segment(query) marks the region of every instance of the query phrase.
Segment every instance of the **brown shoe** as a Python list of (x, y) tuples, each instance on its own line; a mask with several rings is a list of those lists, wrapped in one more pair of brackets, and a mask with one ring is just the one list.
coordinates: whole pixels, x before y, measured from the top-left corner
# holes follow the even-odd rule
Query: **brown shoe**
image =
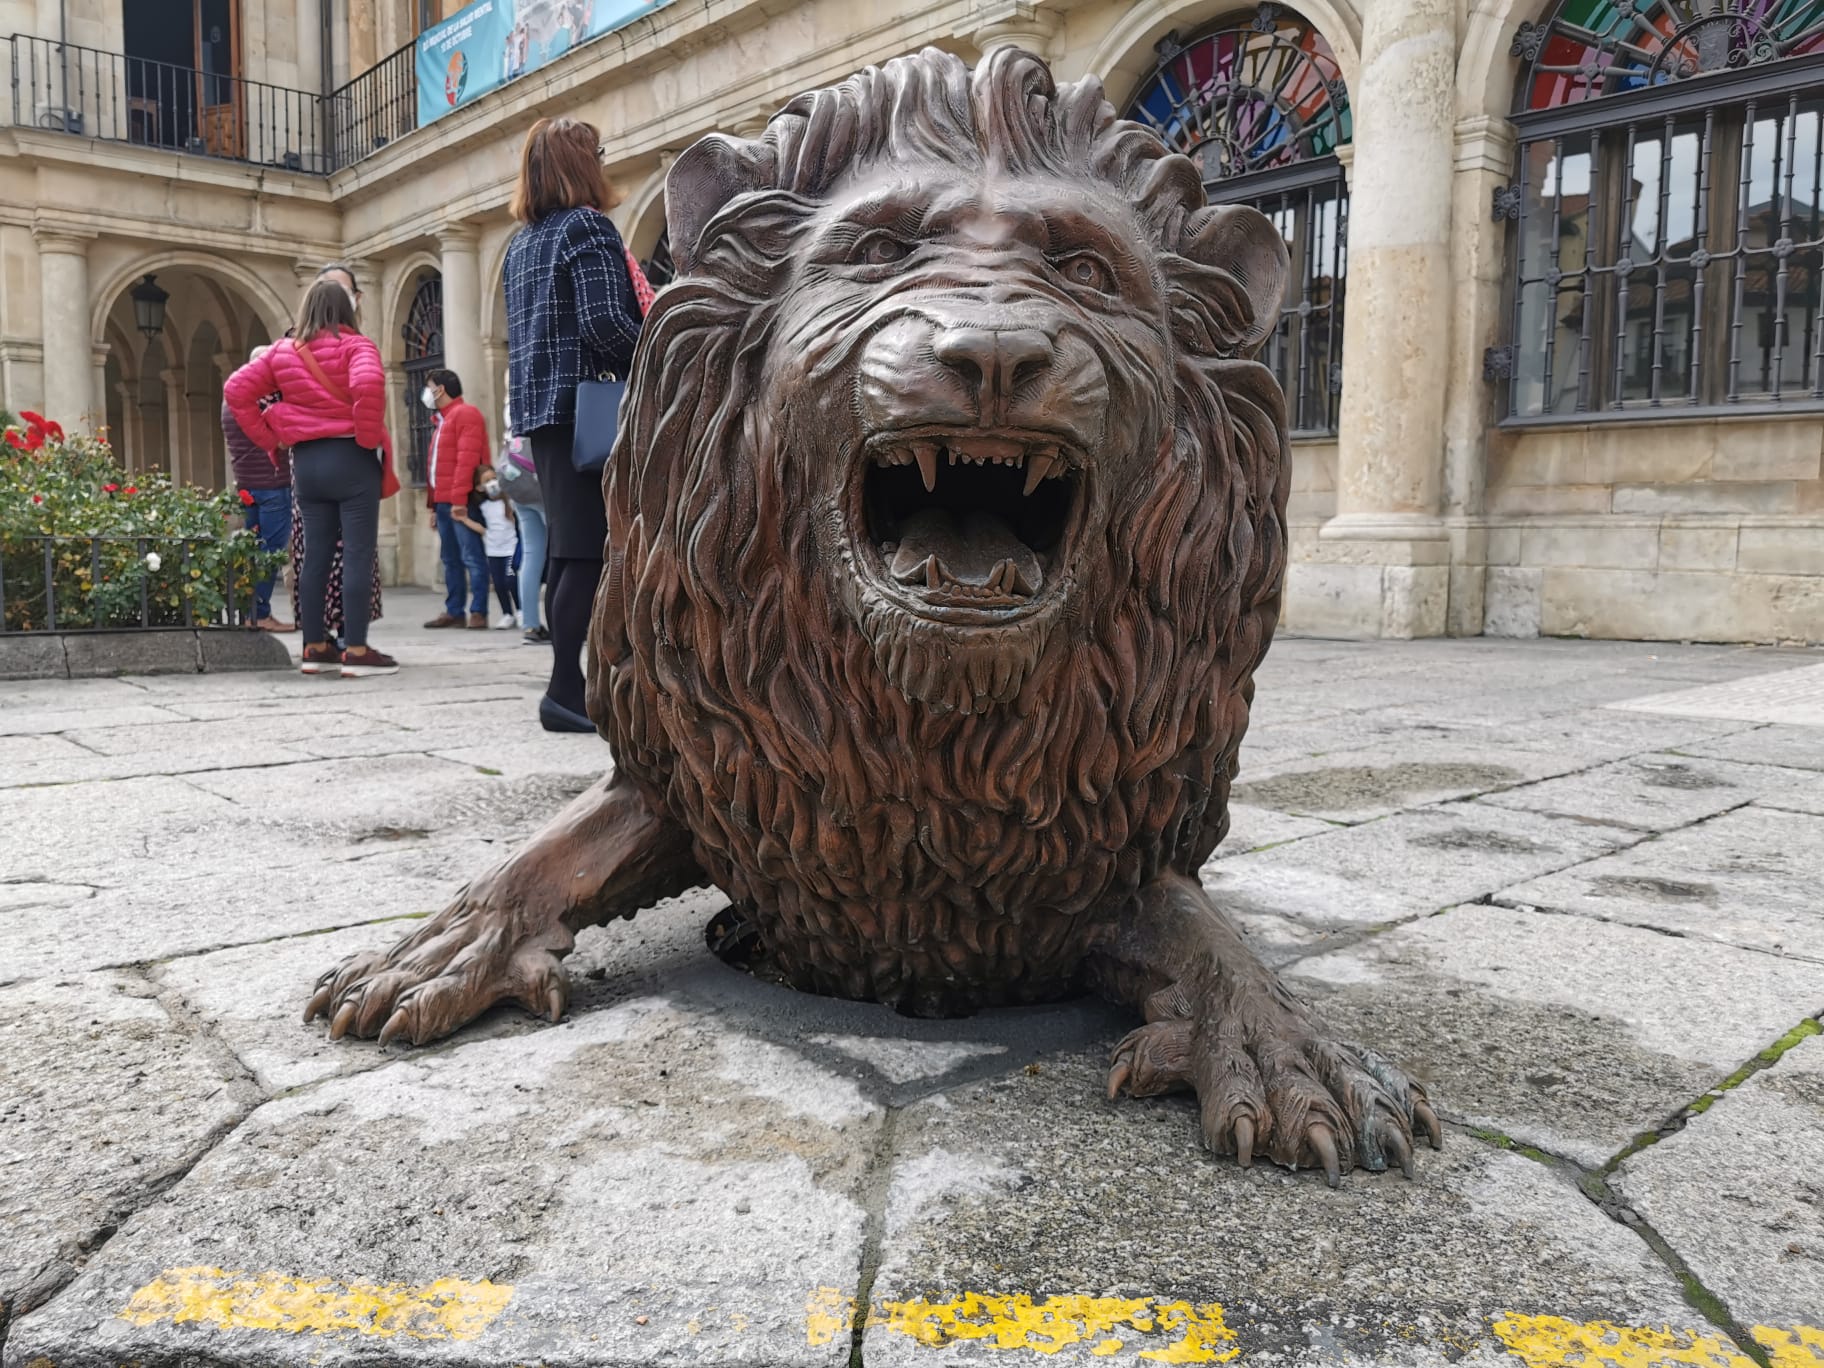
[(467, 629), (474, 630), (488, 630), (489, 623), (485, 613), (470, 613), (467, 617)]
[(424, 623), (423, 627), (430, 629), (439, 629), (464, 626), (463, 618), (445, 612)]
[(370, 647), (348, 648), (341, 655), (341, 673), (343, 677), (353, 678), (396, 673), (399, 667), (395, 659)]
[(336, 673), (343, 661), (343, 652), (332, 644), (325, 643), (320, 645), (308, 645), (303, 649), (300, 670), (304, 674)]
[(257, 629), (270, 633), (285, 634), (298, 630), (296, 624), (269, 617), (261, 620), (254, 624)]

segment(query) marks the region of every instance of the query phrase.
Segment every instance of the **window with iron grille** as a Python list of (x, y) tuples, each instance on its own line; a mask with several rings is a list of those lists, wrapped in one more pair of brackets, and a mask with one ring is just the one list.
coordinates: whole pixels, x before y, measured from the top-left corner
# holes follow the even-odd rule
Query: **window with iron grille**
[(1517, 95), (1518, 171), (1516, 185), (1495, 197), (1495, 215), (1512, 220), (1512, 338), (1505, 364), (1510, 421), (1575, 415), (1788, 408), (1824, 404), (1824, 318), (1820, 317), (1824, 224), (1824, 0), (1560, 0), (1548, 20), (1521, 25), (1511, 50), (1527, 64)]
[(641, 263), (642, 271), (655, 291), (671, 283), (675, 276), (675, 268), (669, 248), (668, 229), (663, 229), (648, 259)]
[(429, 373), (444, 366), (444, 355), (441, 274), (427, 269), (417, 282), (401, 333), (404, 346), (404, 368), (407, 379), (406, 405), (409, 440), (407, 463), (409, 481), (414, 487), (426, 484), (433, 413), (421, 404), (420, 395)]
[(1273, 219), (1288, 243), (1295, 275), (1277, 326), (1262, 355), (1284, 387), (1295, 435), (1334, 435), (1341, 384), (1343, 311), (1349, 193), (1336, 149), (1351, 140), (1351, 118), (1341, 71), (1326, 40), (1294, 12), (1276, 4), (1262, 4), (1246, 18), (1229, 20), (1185, 43), (1170, 34), (1159, 46), (1160, 65), (1140, 86), (1126, 114), (1198, 164), (1211, 202), (1248, 203)]

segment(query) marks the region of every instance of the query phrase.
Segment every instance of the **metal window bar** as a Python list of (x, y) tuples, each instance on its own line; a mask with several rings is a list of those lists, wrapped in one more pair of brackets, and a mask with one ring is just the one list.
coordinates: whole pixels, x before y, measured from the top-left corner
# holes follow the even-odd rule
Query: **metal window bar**
[[(1554, 110), (1551, 121), (1522, 119), (1511, 320), (1517, 357), (1508, 382), (1507, 419), (1516, 422), (1630, 410), (1700, 411), (1818, 404), (1824, 394), (1824, 88), (1824, 84), (1801, 90), (1738, 86), (1742, 98), (1700, 110), (1654, 108), (1625, 95), (1601, 103), (1628, 102), (1636, 118), (1573, 131)], [(1563, 233), (1570, 222), (1565, 150), (1574, 133), (1578, 147), (1588, 136), (1590, 196), (1579, 293), (1582, 315), (1574, 332), (1567, 312)], [(1560, 373), (1573, 337), (1579, 356), (1575, 394)], [(1544, 294), (1541, 325), (1530, 327), (1525, 301), (1534, 290)], [(1636, 240), (1636, 217), (1654, 214), (1651, 241)], [(1638, 174), (1643, 157), (1657, 160), (1657, 186)], [(1551, 168), (1537, 185), (1529, 183), (1534, 164)], [(1616, 310), (1612, 327), (1599, 314), (1608, 306)], [(1528, 231), (1544, 215), (1549, 232)], [(1546, 259), (1528, 258), (1529, 239)]]
[[(187, 630), (247, 627), (254, 621), (254, 563), (231, 547), (218, 576), (192, 576), (196, 548), (216, 539), (103, 535), (33, 535), (0, 545), (0, 636), (91, 633), (133, 630)], [(134, 593), (125, 601), (107, 589), (129, 574), (136, 582)], [(219, 593), (221, 602), (204, 621), (197, 615), (197, 599)], [(133, 558), (124, 562), (106, 555), (108, 546), (132, 545)], [(179, 605), (160, 604), (152, 597), (155, 583), (160, 590), (176, 592)], [(145, 566), (151, 550), (161, 550), (161, 564), (157, 572)], [(85, 563), (90, 580), (84, 586), (77, 572)], [(37, 572), (20, 578), (26, 565)], [(129, 607), (136, 598), (137, 617)]]
[(1346, 247), (1349, 194), (1339, 163), (1320, 161), (1251, 176), (1210, 182), (1205, 188), (1212, 202), (1249, 204), (1275, 222), (1286, 238), (1294, 272), (1278, 320), (1259, 358), (1274, 372), (1286, 396), (1292, 436), (1328, 437), (1336, 434), (1340, 386), (1337, 382), (1345, 291)]

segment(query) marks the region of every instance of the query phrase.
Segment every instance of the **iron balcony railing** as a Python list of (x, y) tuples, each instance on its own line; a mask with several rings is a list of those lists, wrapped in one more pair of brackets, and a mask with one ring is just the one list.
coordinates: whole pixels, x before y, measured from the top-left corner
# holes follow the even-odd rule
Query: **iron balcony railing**
[(11, 117), (15, 126), (52, 130), (105, 141), (160, 148), (243, 163), (326, 175), (358, 161), (418, 126), (413, 46), (409, 44), (328, 96), (276, 86), (231, 75), (69, 44), (29, 34), (10, 37)]
[(332, 162), (337, 169), (351, 165), (417, 128), (417, 87), (414, 44), (409, 43), (332, 93), (330, 100)]
[(201, 548), (214, 548), (217, 539), (198, 537), (40, 535), (12, 539), (0, 545), (0, 636), (248, 626), (254, 622), (255, 576), (261, 572), (258, 548), (227, 547), (223, 556), (212, 557)]

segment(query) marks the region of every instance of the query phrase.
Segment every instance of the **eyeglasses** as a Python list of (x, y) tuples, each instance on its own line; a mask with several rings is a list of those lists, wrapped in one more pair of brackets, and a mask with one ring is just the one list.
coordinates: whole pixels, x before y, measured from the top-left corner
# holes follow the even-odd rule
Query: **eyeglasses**
[(605, 145), (598, 144), (596, 151), (598, 161), (605, 161), (606, 151)]

